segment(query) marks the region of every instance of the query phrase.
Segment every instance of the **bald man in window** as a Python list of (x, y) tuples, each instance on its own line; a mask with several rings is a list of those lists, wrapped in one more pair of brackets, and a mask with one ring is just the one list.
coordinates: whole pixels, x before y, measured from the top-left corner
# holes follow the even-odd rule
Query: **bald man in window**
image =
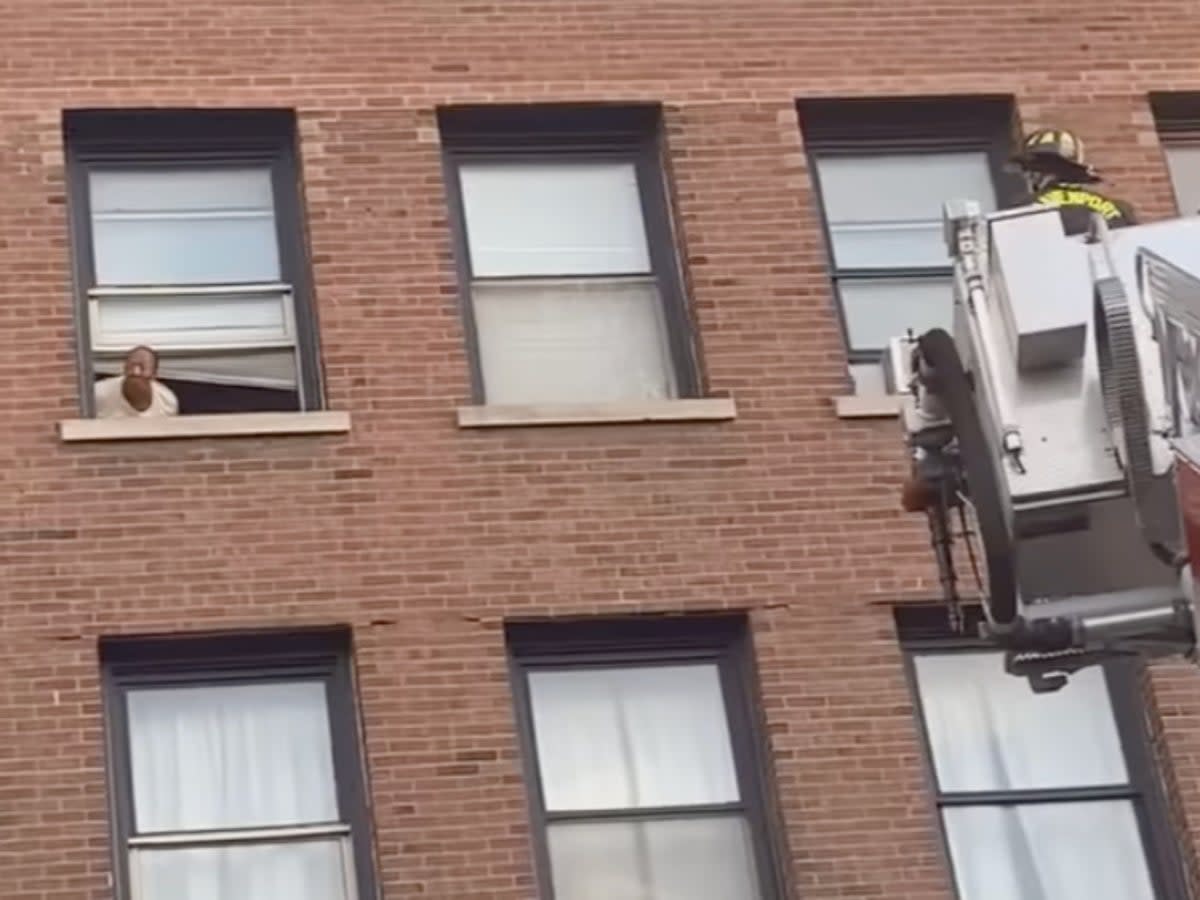
[(156, 379), (158, 368), (158, 357), (155, 351), (145, 346), (138, 346), (129, 351), (125, 358), (122, 375), (102, 380), (95, 384), (96, 418), (147, 417), (173, 416), (178, 414), (178, 402), (174, 392)]

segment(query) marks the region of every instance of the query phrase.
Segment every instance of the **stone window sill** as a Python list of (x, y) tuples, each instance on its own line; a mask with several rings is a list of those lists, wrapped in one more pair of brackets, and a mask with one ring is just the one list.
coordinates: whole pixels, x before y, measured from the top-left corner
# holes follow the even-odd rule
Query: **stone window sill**
[(591, 404), (478, 405), (458, 407), (457, 421), (460, 428), (482, 428), (664, 422), (727, 421), (736, 419), (736, 405), (731, 397), (706, 398)]
[(899, 416), (903, 402), (903, 395), (872, 394), (844, 395), (833, 398), (837, 417), (841, 419), (863, 419), (894, 418)]
[(69, 419), (58, 422), (59, 437), (64, 443), (83, 442), (197, 438), (348, 433), (350, 429), (350, 414), (343, 411), (322, 411), (318, 412), (242, 413), (164, 417), (97, 419)]

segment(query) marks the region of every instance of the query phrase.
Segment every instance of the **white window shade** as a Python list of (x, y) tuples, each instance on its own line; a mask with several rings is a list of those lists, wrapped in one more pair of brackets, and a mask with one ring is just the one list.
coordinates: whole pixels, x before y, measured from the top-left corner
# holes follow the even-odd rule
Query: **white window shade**
[(996, 209), (996, 199), (987, 154), (980, 152), (831, 155), (818, 158), (817, 164), (825, 215), (831, 234), (835, 263), (839, 269), (949, 266), (949, 257), (942, 233), (942, 207), (947, 200), (964, 199), (977, 201), (986, 212)]
[(285, 289), (271, 292), (176, 295), (104, 295), (96, 300), (96, 315), (92, 323), (92, 341), (98, 347), (114, 346), (121, 347), (142, 336), (152, 336), (161, 346), (184, 347), (200, 344), (255, 343), (262, 341), (292, 341), (292, 315), (288, 309), (289, 296)]
[(1174, 144), (1168, 143), (1163, 146), (1179, 214), (1186, 216), (1200, 215), (1200, 143), (1188, 144)]
[(922, 655), (915, 658), (916, 676), (939, 789), (948, 792), (1042, 789), (1126, 784), (1128, 775), (1102, 669), (1092, 668), (1076, 673), (1064, 689), (1050, 694), (1033, 694), (1024, 680), (1005, 674), (1001, 655), (985, 653)]
[(677, 394), (661, 301), (653, 280), (622, 280), (590, 279), (581, 281), (477, 282), (471, 290), (481, 369), (488, 403), (608, 402), (670, 398)]
[(540, 276), (638, 274), (651, 270), (635, 166), (629, 162), (462, 163), (459, 173), (472, 275), (476, 278)]
[(529, 678), (535, 737), (545, 807), (550, 811), (624, 809), (737, 802), (739, 793), (722, 692), (715, 665), (663, 666), (535, 672)]
[(99, 285), (175, 285), (274, 282), (281, 278), (270, 170), (252, 169), (93, 171), (89, 176), (95, 280)]
[(135, 823), (137, 834), (326, 823), (338, 820), (331, 740), (323, 681), (312, 681), (130, 690), (127, 699)]

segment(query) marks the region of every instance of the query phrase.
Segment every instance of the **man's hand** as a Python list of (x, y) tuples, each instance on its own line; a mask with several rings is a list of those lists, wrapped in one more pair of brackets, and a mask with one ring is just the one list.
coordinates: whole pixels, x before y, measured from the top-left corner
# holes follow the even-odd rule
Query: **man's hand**
[(122, 385), (122, 394), (126, 401), (138, 412), (143, 412), (151, 406), (153, 399), (153, 386), (152, 379), (144, 375), (138, 374), (129, 374), (124, 377)]

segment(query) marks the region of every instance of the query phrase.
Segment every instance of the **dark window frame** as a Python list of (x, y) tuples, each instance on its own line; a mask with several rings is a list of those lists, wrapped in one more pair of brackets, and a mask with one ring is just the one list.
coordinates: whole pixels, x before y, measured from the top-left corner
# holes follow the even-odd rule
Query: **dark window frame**
[[(745, 617), (724, 615), (653, 619), (570, 620), (559, 622), (511, 622), (506, 625), (510, 675), (532, 834), (537, 883), (541, 900), (555, 900), (547, 835), (547, 826), (557, 821), (617, 819), (650, 819), (738, 812), (745, 819), (753, 846), (753, 858), (763, 900), (783, 900), (787, 880), (781, 861), (787, 858), (781, 816), (772, 790), (773, 776), (761, 713), (761, 699), (749, 625)], [(741, 800), (738, 804), (685, 806), (633, 811), (623, 809), (552, 814), (545, 810), (528, 678), (531, 671), (640, 667), (683, 663), (709, 663), (717, 666)]]
[(920, 267), (838, 268), (831, 231), (828, 221), (818, 162), (820, 158), (901, 154), (915, 156), (959, 152), (983, 152), (987, 157), (997, 200), (1001, 206), (1017, 205), (1028, 200), (1028, 192), (1019, 176), (1010, 167), (1017, 126), (1015, 100), (1010, 96), (991, 96), (834, 98), (797, 101), (797, 108), (816, 209), (820, 220), (835, 313), (850, 366), (880, 362), (884, 351), (854, 349), (841, 297), (841, 281), (900, 280), (936, 277), (950, 278), (952, 266)]
[(88, 175), (92, 169), (142, 171), (158, 168), (232, 168), (248, 165), (268, 166), (271, 172), (277, 241), (282, 279), (291, 285), (300, 369), (298, 383), (305, 403), (300, 412), (325, 409), (324, 384), (318, 321), (308, 247), (295, 111), (279, 109), (153, 109), (81, 109), (64, 111), (63, 123), (78, 379), (81, 414), (86, 417), (95, 416), (94, 381), (87, 291), (96, 286)]
[(1159, 91), (1149, 93), (1147, 97), (1156, 129), (1160, 135), (1200, 136), (1200, 91)]
[(129, 839), (134, 836), (133, 783), (125, 692), (134, 687), (168, 688), (238, 683), (265, 683), (320, 679), (324, 683), (333, 758), (336, 796), (340, 820), (349, 826), (358, 900), (374, 900), (378, 898), (366, 766), (360, 741), (361, 730), (352, 671), (352, 640), (349, 628), (324, 628), (299, 631), (104, 638), (100, 642), (108, 794), (115, 898), (130, 900)]
[[(942, 809), (973, 805), (1014, 805), (1044, 802), (1083, 802), (1103, 800), (1128, 800), (1133, 808), (1155, 896), (1163, 900), (1190, 900), (1184, 866), (1169, 814), (1169, 807), (1155, 757), (1140, 685), (1145, 663), (1135, 656), (1115, 658), (1102, 667), (1128, 777), (1126, 785), (943, 793), (938, 785), (933, 751), (926, 726), (914, 659), (919, 655), (988, 651), (1000, 654), (1004, 652), (983, 640), (953, 633), (948, 626), (945, 608), (939, 605), (917, 605), (895, 608), (896, 627), (904, 658), (904, 666), (922, 749), (924, 772), (929, 787), (944, 860), (956, 897), (960, 896), (942, 813)], [(980, 608), (973, 606), (966, 609), (967, 634), (977, 633), (984, 616)]]
[(468, 353), (471, 399), (476, 404), (487, 403), (480, 361), (480, 340), (473, 311), (472, 290), (473, 277), (459, 172), (463, 162), (509, 162), (624, 161), (634, 163), (652, 273), (657, 286), (667, 334), (667, 340), (679, 398), (700, 397), (701, 386), (695, 328), (685, 283), (681, 253), (677, 243), (672, 198), (665, 161), (665, 138), (660, 105), (550, 104), (525, 105), (451, 106), (437, 109), (442, 148), (442, 166), (458, 287), (458, 299)]

